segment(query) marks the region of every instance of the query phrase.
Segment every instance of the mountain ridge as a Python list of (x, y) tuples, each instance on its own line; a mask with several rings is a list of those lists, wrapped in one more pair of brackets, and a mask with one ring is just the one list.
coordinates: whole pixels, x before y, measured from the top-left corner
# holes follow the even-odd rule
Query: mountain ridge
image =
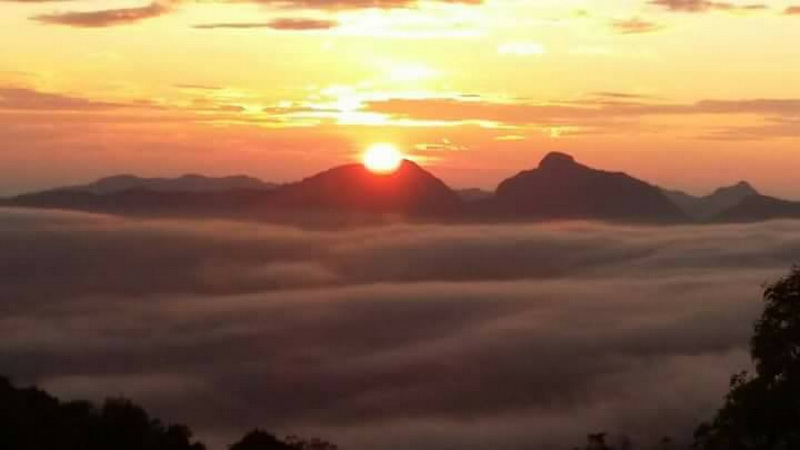
[(197, 174), (185, 174), (181, 176), (172, 178), (164, 177), (142, 177), (130, 174), (120, 174), (101, 178), (88, 184), (57, 188), (52, 190), (65, 190), (87, 192), (98, 194), (107, 194), (134, 189), (146, 189), (161, 192), (213, 192), (237, 189), (275, 189), (279, 185), (265, 182), (257, 178), (244, 175), (234, 175), (219, 177), (213, 177)]
[(693, 218), (700, 220), (707, 220), (740, 203), (747, 198), (753, 196), (759, 196), (762, 194), (757, 190), (747, 181), (739, 181), (738, 183), (728, 186), (719, 187), (711, 193), (705, 196), (694, 196), (678, 190), (671, 190), (663, 189), (664, 194), (684, 211), (688, 215)]
[(800, 202), (796, 202), (763, 195), (755, 195), (745, 198), (741, 202), (722, 211), (711, 219), (714, 222), (756, 222), (779, 219), (800, 219)]
[(295, 182), (279, 185), (242, 175), (215, 178), (196, 174), (189, 174), (174, 178), (145, 178), (127, 174), (106, 177), (87, 184), (34, 192), (0, 200), (0, 205), (70, 209), (126, 215), (165, 215), (257, 219), (287, 218), (306, 213), (309, 221), (332, 215), (395, 215), (399, 217), (466, 221), (567, 220), (590, 220), (656, 223), (693, 223), (767, 220), (786, 217), (800, 218), (800, 203), (764, 196), (747, 181), (721, 187), (707, 196), (693, 196), (681, 191), (664, 189), (622, 172), (596, 169), (580, 163), (571, 154), (552, 152), (543, 157), (537, 167), (521, 171), (499, 183), (495, 192), (472, 189), (455, 191), (426, 169), (406, 159), (395, 173), (374, 174), (360, 164), (340, 165)]

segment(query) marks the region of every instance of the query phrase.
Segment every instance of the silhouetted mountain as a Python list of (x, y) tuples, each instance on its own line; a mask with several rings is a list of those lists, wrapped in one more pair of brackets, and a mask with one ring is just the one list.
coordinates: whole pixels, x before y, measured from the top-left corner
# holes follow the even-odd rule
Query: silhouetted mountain
[(515, 217), (528, 217), (540, 219), (595, 219), (621, 221), (671, 222), (685, 220), (685, 215), (656, 187), (622, 173), (597, 170), (577, 163), (572, 156), (561, 153), (550, 153), (540, 163), (537, 169), (522, 172), (502, 182), (497, 189), (493, 207), (499, 215)]
[(234, 190), (268, 190), (275, 189), (277, 185), (264, 182), (256, 178), (241, 175), (215, 178), (194, 174), (188, 174), (177, 178), (144, 178), (133, 175), (118, 175), (100, 179), (90, 184), (66, 187), (57, 190), (64, 190), (86, 192), (97, 194), (107, 194), (130, 190), (147, 190), (161, 192), (214, 192)]
[(77, 190), (57, 189), (48, 191), (21, 195), (3, 202), (7, 205), (31, 207), (52, 208), (131, 215), (199, 216), (222, 217), (256, 217), (264, 211), (275, 190), (249, 189), (202, 192), (177, 192), (155, 191), (147, 189), (133, 189), (101, 194)]
[(177, 178), (143, 178), (131, 175), (119, 175), (101, 179), (85, 185), (72, 186), (25, 194), (0, 202), (5, 205), (65, 209), (138, 215), (192, 215), (223, 217), (249, 216), (254, 210), (260, 210), (278, 186), (248, 176), (235, 176), (216, 178), (199, 175), (187, 175)]
[(296, 183), (287, 185), (276, 191), (272, 204), (274, 207), (297, 209), (354, 212), (418, 214), (436, 216), (450, 216), (461, 211), (462, 202), (458, 195), (443, 182), (413, 162), (405, 160), (397, 171), (389, 174), (374, 174), (360, 164), (350, 164), (331, 169)]
[(719, 189), (706, 197), (697, 197), (678, 191), (666, 191), (623, 173), (597, 170), (576, 162), (571, 155), (550, 152), (540, 163), (538, 168), (522, 172), (502, 182), (494, 194), (477, 189), (454, 191), (438, 178), (411, 161), (404, 161), (396, 173), (375, 174), (360, 164), (342, 165), (294, 183), (277, 186), (244, 176), (217, 178), (189, 175), (175, 179), (149, 179), (125, 175), (105, 178), (89, 184), (21, 195), (10, 199), (0, 199), (0, 205), (66, 209), (127, 215), (197, 217), (275, 221), (324, 226), (379, 223), (399, 217), (476, 221), (585, 219), (630, 222), (678, 222), (692, 219), (700, 221), (750, 221), (800, 217), (800, 203), (762, 196), (746, 181)]
[(674, 191), (664, 190), (665, 195), (679, 207), (689, 216), (698, 219), (708, 219), (738, 204), (748, 197), (761, 195), (761, 194), (746, 181), (742, 181), (734, 185), (726, 187), (721, 187), (708, 196), (700, 197), (693, 196), (681, 191)]
[(745, 198), (739, 203), (725, 210), (714, 216), (711, 220), (715, 222), (753, 222), (778, 219), (800, 218), (800, 202), (795, 202), (762, 195), (758, 195)]

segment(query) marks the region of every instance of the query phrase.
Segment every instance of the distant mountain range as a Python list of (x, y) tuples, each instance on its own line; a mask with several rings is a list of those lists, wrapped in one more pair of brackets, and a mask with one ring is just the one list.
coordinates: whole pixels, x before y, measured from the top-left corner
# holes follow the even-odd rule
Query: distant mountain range
[(267, 190), (276, 189), (278, 185), (264, 182), (256, 178), (242, 175), (217, 178), (194, 174), (188, 174), (177, 178), (143, 178), (133, 175), (119, 175), (100, 179), (90, 184), (60, 188), (56, 190), (86, 192), (97, 194), (111, 194), (123, 191), (137, 189), (144, 189), (159, 192), (216, 192), (240, 189)]
[(716, 222), (752, 222), (777, 219), (800, 218), (800, 202), (791, 201), (760, 195), (756, 195), (747, 197), (737, 204), (712, 217), (712, 220)]
[(187, 175), (177, 178), (143, 178), (132, 175), (122, 175), (101, 179), (92, 183), (31, 193), (0, 200), (0, 205), (66, 209), (142, 216), (184, 216), (289, 221), (301, 220), (310, 224), (335, 218), (359, 219), (408, 217), (429, 220), (471, 221), (562, 220), (596, 220), (649, 223), (720, 222), (745, 222), (784, 218), (800, 218), (800, 203), (764, 196), (746, 182), (719, 189), (707, 196), (699, 197), (676, 191), (663, 189), (623, 173), (598, 170), (576, 162), (572, 156), (562, 153), (549, 153), (535, 169), (524, 171), (501, 182), (495, 192), (472, 189), (456, 191), (412, 161), (404, 161), (398, 170), (390, 174), (373, 174), (357, 163), (339, 166), (294, 183), (279, 185), (244, 176), (216, 178), (199, 175)]

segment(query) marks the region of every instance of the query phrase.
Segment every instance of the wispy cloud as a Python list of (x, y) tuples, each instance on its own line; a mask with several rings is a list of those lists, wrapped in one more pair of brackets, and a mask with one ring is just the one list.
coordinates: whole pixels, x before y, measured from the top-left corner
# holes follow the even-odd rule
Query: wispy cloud
[(632, 18), (630, 19), (613, 21), (610, 26), (619, 33), (624, 34), (639, 34), (650, 33), (662, 30), (664, 26), (654, 22), (648, 21), (638, 18)]
[(173, 8), (171, 3), (157, 1), (144, 6), (128, 8), (110, 9), (86, 12), (69, 12), (38, 15), (33, 17), (34, 20), (45, 23), (52, 24), (83, 28), (98, 28), (131, 24), (161, 16), (171, 12)]
[(719, 2), (707, 0), (651, 0), (651, 4), (662, 7), (671, 11), (695, 13), (713, 11), (742, 11), (740, 12), (768, 10), (768, 5), (760, 3), (742, 4), (727, 2)]
[(56, 93), (51, 93), (39, 91), (35, 89), (18, 87), (0, 87), (0, 109), (15, 110), (40, 110), (53, 111), (76, 110), (98, 110), (116, 108), (127, 106), (123, 104), (98, 101)]
[(326, 30), (335, 28), (339, 26), (339, 22), (335, 20), (321, 19), (293, 18), (280, 18), (266, 22), (245, 22), (223, 23), (214, 23), (194, 25), (193, 28), (200, 29), (248, 29), (267, 28), (275, 30), (308, 31), (315, 30)]
[[(149, 4), (138, 7), (107, 9), (91, 11), (75, 11), (59, 12), (34, 16), (32, 19), (43, 23), (69, 26), (81, 28), (100, 28), (131, 24), (159, 17), (172, 12), (177, 5), (194, 3), (198, 0), (156, 0)], [(216, 3), (229, 4), (253, 3), (279, 9), (292, 9), (326, 11), (356, 10), (365, 9), (403, 9), (420, 7), (420, 0), (211, 0)], [(221, 23), (195, 26), (198, 28), (269, 28), (283, 30), (295, 30), (326, 29), (336, 27), (336, 22), (328, 20), (292, 19), (278, 19), (268, 22)], [(482, 4), (484, 0), (427, 0), (435, 3), (473, 5)], [(40, 3), (51, 0), (0, 0), (5, 1)], [(53, 0), (66, 2), (71, 0)]]
[(571, 102), (531, 104), (523, 102), (482, 100), (453, 98), (405, 99), (391, 99), (367, 102), (369, 111), (425, 120), (487, 120), (505, 123), (527, 123), (606, 119), (649, 116), (688, 115), (711, 114), (734, 115), (748, 114), (753, 115), (772, 115), (792, 117), (800, 116), (800, 99), (754, 99), (732, 100), (706, 100), (685, 104), (646, 102), (635, 99), (617, 97), (609, 100), (600, 98)]
[[(713, 135), (715, 140), (727, 136), (733, 139), (740, 134), (729, 132), (738, 129), (757, 139), (796, 137), (794, 121), (800, 117), (800, 99), (771, 99), (703, 100), (691, 103), (669, 103), (656, 98), (617, 93), (607, 93), (579, 100), (544, 103), (532, 103), (522, 100), (453, 97), (417, 98), (390, 98), (365, 101), (361, 112), (382, 115), (385, 122), (438, 123), (440, 127), (469, 124), (499, 128), (525, 128), (551, 134), (574, 136), (589, 133), (654, 133), (665, 128), (652, 124), (675, 117), (685, 116), (681, 125), (695, 137), (705, 140)], [(774, 126), (775, 120), (792, 121), (789, 125)], [(712, 123), (705, 116), (719, 116)]]

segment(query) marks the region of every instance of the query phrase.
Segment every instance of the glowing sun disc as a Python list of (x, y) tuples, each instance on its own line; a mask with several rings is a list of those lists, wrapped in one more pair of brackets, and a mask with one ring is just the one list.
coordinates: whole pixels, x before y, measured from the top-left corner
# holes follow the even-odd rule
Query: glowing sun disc
[(387, 174), (395, 172), (399, 168), (403, 161), (403, 155), (393, 144), (374, 144), (367, 149), (362, 158), (362, 162), (369, 171), (379, 174)]

